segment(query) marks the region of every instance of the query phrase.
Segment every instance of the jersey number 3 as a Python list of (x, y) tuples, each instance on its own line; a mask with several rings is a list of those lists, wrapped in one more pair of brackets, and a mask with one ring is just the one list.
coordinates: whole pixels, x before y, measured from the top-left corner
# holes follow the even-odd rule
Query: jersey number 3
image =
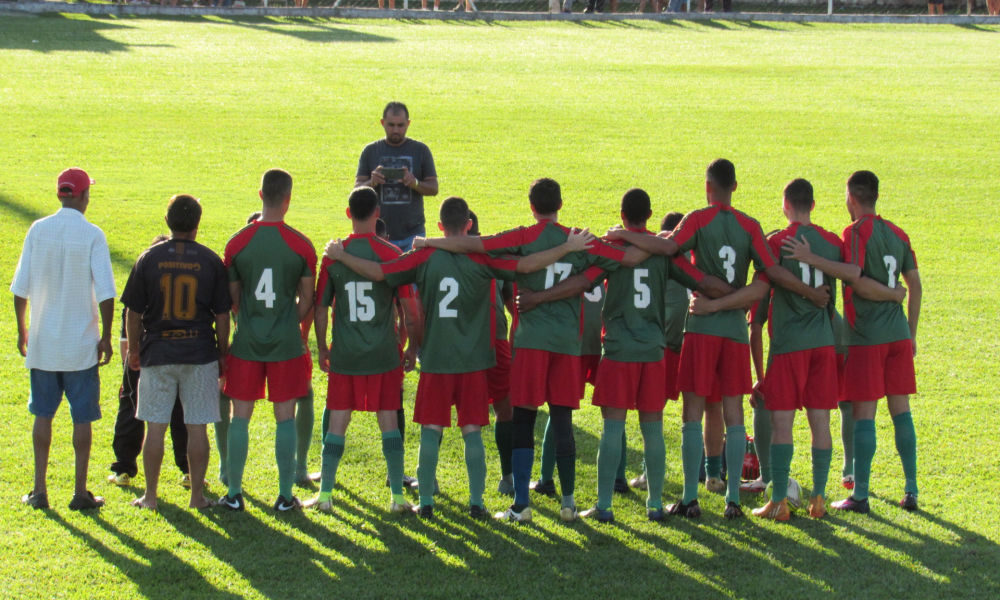
[(721, 247), (718, 256), (724, 261), (722, 265), (725, 271), (727, 282), (731, 284), (735, 281), (736, 274), (734, 266), (736, 261), (736, 254), (733, 248), (729, 245)]

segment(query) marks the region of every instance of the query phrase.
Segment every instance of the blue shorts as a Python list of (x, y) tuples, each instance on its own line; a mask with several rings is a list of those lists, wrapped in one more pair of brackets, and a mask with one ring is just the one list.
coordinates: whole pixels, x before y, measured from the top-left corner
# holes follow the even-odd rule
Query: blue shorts
[(413, 242), (416, 236), (425, 237), (426, 235), (426, 230), (422, 225), (414, 235), (400, 240), (389, 240), (389, 242), (398, 247), (404, 253), (412, 250)]
[(48, 418), (54, 417), (64, 394), (70, 407), (71, 417), (74, 424), (87, 424), (101, 419), (100, 400), (100, 379), (97, 365), (88, 369), (77, 371), (46, 371), (38, 369), (30, 369), (31, 394), (29, 398), (28, 407), (29, 412), (37, 417)]

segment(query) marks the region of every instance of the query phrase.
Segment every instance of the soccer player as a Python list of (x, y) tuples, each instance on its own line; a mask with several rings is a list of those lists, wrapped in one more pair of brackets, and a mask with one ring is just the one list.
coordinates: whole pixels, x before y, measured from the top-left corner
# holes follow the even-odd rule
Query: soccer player
[[(366, 278), (376, 281), (385, 280), (392, 288), (416, 284), (425, 310), (425, 324), (421, 355), (421, 371), (413, 419), (422, 426), (418, 473), (420, 501), (413, 511), (423, 518), (432, 517), (435, 474), (443, 428), (451, 426), (451, 408), (455, 406), (463, 436), (470, 488), (469, 514), (474, 518), (488, 517), (483, 501), (486, 473), (485, 453), (480, 430), (489, 420), (487, 370), (497, 362), (491, 348), (494, 342), (496, 279), (513, 280), (516, 274), (541, 270), (571, 252), (582, 252), (593, 238), (587, 231), (571, 236), (561, 246), (520, 259), (498, 259), (476, 254), (456, 254), (432, 248), (419, 249), (399, 259), (382, 265), (347, 255), (338, 243), (327, 246), (330, 257), (342, 262)], [(439, 227), (447, 237), (465, 236), (471, 224), (467, 202), (452, 196), (441, 203)]]
[[(326, 408), (330, 410), (328, 427), (324, 432), (320, 494), (306, 503), (324, 512), (332, 511), (331, 493), (335, 485), (337, 471), (346, 446), (346, 433), (354, 411), (375, 412), (381, 433), (383, 454), (386, 461), (391, 495), (390, 512), (406, 513), (412, 506), (403, 497), (404, 448), (397, 420), (404, 370), (412, 370), (421, 338), (419, 308), (408, 287), (398, 290), (409, 336), (404, 365), (401, 361), (400, 343), (396, 328), (395, 291), (383, 281), (360, 276), (349, 268), (344, 260), (323, 259), (316, 296), (322, 308), (314, 313), (318, 347), (318, 360), (321, 370), (329, 373)], [(346, 214), (351, 220), (353, 232), (343, 243), (343, 253), (378, 262), (387, 262), (401, 255), (399, 248), (375, 236), (375, 227), (380, 213), (378, 195), (371, 187), (358, 187), (350, 193)], [(333, 309), (332, 337), (328, 343), (327, 332), (331, 305)]]
[(121, 302), (127, 307), (128, 365), (132, 370), (141, 370), (136, 418), (147, 422), (147, 432), (143, 448), (144, 475), (146, 484), (144, 495), (131, 503), (135, 506), (156, 510), (158, 504), (157, 491), (164, 450), (164, 438), (178, 396), (184, 408), (184, 421), (188, 431), (187, 455), (190, 468), (190, 508), (207, 508), (213, 504), (202, 495), (209, 456), (207, 424), (219, 421), (218, 380), (225, 367), (228, 351), (231, 298), (225, 266), (216, 253), (196, 241), (202, 210), (199, 201), (188, 195), (176, 195), (168, 203), (166, 221), (171, 233), (170, 240), (152, 246), (137, 259), (123, 292)]
[(879, 180), (871, 171), (857, 171), (847, 180), (847, 208), (854, 222), (843, 231), (844, 254), (847, 264), (826, 260), (812, 252), (803, 243), (790, 240), (786, 243), (793, 257), (830, 275), (847, 281), (860, 270), (860, 279), (869, 278), (897, 289), (901, 275), (908, 289), (907, 311), (898, 301), (872, 299), (854, 284), (844, 289), (844, 312), (850, 327), (850, 342), (845, 369), (845, 398), (853, 404), (855, 488), (847, 499), (832, 504), (833, 508), (863, 513), (870, 511), (868, 499), (871, 465), (876, 449), (875, 417), (878, 400), (885, 396), (895, 431), (895, 445), (901, 459), (905, 478), (904, 495), (900, 502), (902, 508), (912, 511), (918, 508), (916, 437), (908, 396), (916, 392), (914, 360), (922, 291), (916, 259), (908, 237), (902, 229), (877, 215), (875, 206), (879, 196)]
[[(667, 282), (671, 279), (715, 297), (728, 293), (734, 289), (716, 277), (706, 277), (684, 257), (672, 259), (661, 255), (652, 255), (633, 267), (619, 269), (607, 275), (607, 294), (602, 315), (604, 355), (597, 376), (593, 404), (600, 407), (604, 421), (598, 457), (598, 498), (596, 506), (580, 515), (602, 522), (612, 522), (614, 518), (611, 508), (615, 480), (622, 451), (622, 435), (628, 410), (637, 410), (644, 442), (644, 460), (647, 473), (647, 515), (650, 520), (663, 520), (662, 492), (665, 470), (665, 448), (663, 439), (662, 416), (667, 397), (664, 386), (667, 376), (665, 355), (665, 294)], [(651, 213), (650, 198), (645, 191), (634, 187), (625, 193), (621, 202), (622, 223), (630, 232), (652, 235), (645, 227)], [(538, 294), (522, 291), (519, 301), (520, 309), (531, 309), (537, 300), (548, 301), (576, 295), (593, 284), (589, 275), (578, 275)]]
[[(520, 318), (514, 337), (514, 356), (511, 379), (511, 402), (514, 407), (514, 418), (512, 462), (515, 497), (511, 508), (495, 516), (501, 519), (523, 522), (531, 520), (529, 485), (534, 454), (534, 426), (538, 406), (548, 403), (555, 435), (556, 463), (559, 470), (562, 499), (559, 518), (572, 522), (578, 515), (575, 502), (575, 443), (572, 426), (572, 411), (580, 407), (580, 299), (574, 298), (548, 303)], [(571, 230), (558, 223), (558, 213), (562, 206), (561, 189), (556, 181), (545, 178), (533, 181), (529, 193), (529, 201), (536, 224), (485, 237), (461, 236), (415, 240), (415, 247), (434, 247), (455, 252), (527, 255), (556, 247), (566, 242)], [(616, 246), (597, 240), (589, 250), (569, 254), (542, 271), (517, 275), (517, 286), (535, 290), (543, 290), (572, 275), (581, 273), (594, 266), (610, 271), (615, 270), (626, 257), (626, 252)], [(628, 259), (633, 264), (646, 257), (646, 252), (630, 249)]]
[[(726, 455), (728, 465), (742, 465), (745, 449), (745, 429), (743, 423), (743, 396), (752, 391), (748, 339), (744, 310), (728, 310), (704, 316), (692, 315), (688, 317), (679, 370), (678, 387), (683, 394), (682, 458), (684, 467), (684, 491), (681, 500), (667, 508), (670, 514), (697, 517), (702, 513), (697, 503), (699, 469), (704, 450), (701, 427), (707, 397), (720, 393), (726, 427)], [(692, 250), (696, 266), (704, 273), (714, 275), (736, 288), (745, 287), (748, 269), (752, 261), (757, 271), (765, 271), (771, 281), (824, 307), (829, 299), (828, 293), (806, 285), (791, 273), (776, 263), (758, 222), (732, 207), (732, 196), (737, 187), (734, 164), (726, 159), (716, 159), (707, 168), (705, 190), (709, 207), (690, 212), (667, 238), (654, 237), (623, 230), (610, 231), (609, 235), (637, 245), (645, 250), (669, 255)], [(725, 516), (730, 519), (743, 516), (739, 498), (739, 477), (728, 478)]]
[(224, 391), (233, 401), (233, 413), (228, 434), (228, 493), (218, 500), (220, 505), (232, 510), (244, 510), (242, 482), (249, 444), (249, 425), (255, 401), (266, 397), (272, 403), (276, 421), (275, 452), (279, 478), (279, 494), (274, 506), (275, 511), (286, 511), (301, 507), (299, 500), (293, 496), (297, 437), (294, 419), (297, 399), (308, 395), (311, 366), (309, 356), (302, 339), (300, 324), (312, 311), (317, 254), (308, 238), (283, 222), (290, 206), (293, 180), (290, 174), (280, 169), (270, 169), (263, 176), (259, 195), (262, 201), (261, 217), (232, 236), (226, 245), (224, 256), (236, 320)]

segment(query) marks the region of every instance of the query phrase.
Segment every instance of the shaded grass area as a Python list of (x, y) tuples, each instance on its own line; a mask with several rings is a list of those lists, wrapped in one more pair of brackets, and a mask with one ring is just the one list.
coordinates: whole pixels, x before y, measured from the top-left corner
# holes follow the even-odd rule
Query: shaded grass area
[[(842, 184), (852, 170), (869, 167), (882, 177), (881, 213), (909, 231), (926, 286), (914, 413), (920, 442), (921, 512), (910, 515), (893, 507), (903, 487), (888, 417), (880, 413), (872, 516), (834, 515), (817, 522), (800, 515), (786, 525), (722, 519), (722, 497), (702, 494), (706, 515), (700, 522), (647, 523), (641, 494), (615, 498), (616, 525), (560, 524), (556, 499), (536, 498), (536, 524), (522, 528), (468, 520), (460, 434), (447, 431), (438, 472), (443, 489), (433, 522), (392, 518), (375, 419), (358, 415), (349, 432), (333, 514), (275, 515), (270, 509), (276, 491), (271, 410), (260, 406), (252, 426), (246, 515), (191, 511), (168, 459), (159, 513), (137, 512), (126, 504), (142, 490), (105, 485), (119, 373), (118, 360), (102, 371), (104, 419), (96, 425), (91, 487), (110, 501), (98, 515), (70, 513), (72, 455), (65, 409), (56, 420), (50, 484), (51, 511), (30, 511), (15, 502), (31, 482), (27, 377), (16, 351), (12, 310), (0, 313), (5, 350), (0, 355), (0, 433), (7, 442), (0, 471), (0, 588), (5, 596), (130, 597), (425, 597), (762, 597), (785, 596), (990, 598), (1000, 593), (1000, 522), (992, 478), (1000, 463), (990, 448), (997, 409), (996, 260), (998, 127), (990, 107), (1000, 75), (997, 28), (846, 26), (742, 23), (516, 24), (346, 21), (329, 19), (101, 19), (55, 16), (0, 20), (0, 101), (6, 109), (0, 127), (0, 268), (10, 281), (28, 224), (55, 210), (54, 177), (64, 166), (83, 165), (97, 181), (88, 218), (106, 231), (120, 289), (137, 254), (161, 231), (166, 198), (181, 191), (201, 198), (206, 211), (198, 238), (218, 251), (256, 207), (260, 173), (275, 165), (291, 170), (296, 179), (290, 222), (317, 244), (349, 232), (343, 209), (362, 145), (379, 136), (378, 117), (385, 102), (398, 98), (411, 106), (411, 135), (431, 145), (441, 180), (441, 198), (427, 200), (430, 231), (438, 199), (454, 194), (468, 199), (488, 232), (528, 222), (526, 191), (532, 178), (552, 175), (564, 185), (563, 222), (601, 230), (617, 222), (619, 197), (628, 187), (641, 186), (653, 196), (655, 215), (702, 206), (704, 166), (720, 154), (736, 161), (740, 185), (735, 202), (769, 229), (781, 226), (780, 189), (795, 176), (810, 178), (817, 190), (816, 222), (837, 232), (847, 223)], [(587, 401), (576, 416), (580, 507), (593, 503), (600, 415)], [(680, 493), (679, 405), (666, 408), (667, 500)], [(809, 436), (800, 422), (792, 473), (809, 489)], [(499, 467), (486, 429), (490, 474), (487, 507), (499, 511), (508, 502), (493, 491)], [(641, 438), (635, 420), (629, 422), (629, 476), (640, 471)], [(418, 428), (409, 425), (407, 472), (415, 473)], [(417, 378), (407, 377), (405, 405), (410, 412)], [(837, 448), (829, 492), (839, 497)], [(311, 467), (319, 468), (319, 433), (313, 441)], [(326, 381), (317, 370), (313, 383), (320, 398)]]

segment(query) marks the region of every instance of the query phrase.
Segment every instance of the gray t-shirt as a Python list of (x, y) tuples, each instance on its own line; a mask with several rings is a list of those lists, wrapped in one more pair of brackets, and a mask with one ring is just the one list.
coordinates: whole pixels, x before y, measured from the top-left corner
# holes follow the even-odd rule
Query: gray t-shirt
[[(379, 166), (386, 168), (407, 168), (420, 182), (429, 177), (437, 177), (432, 155), (428, 147), (419, 141), (407, 138), (400, 146), (391, 146), (383, 139), (368, 144), (361, 153), (357, 173), (358, 177), (368, 177)], [(381, 209), (381, 218), (385, 221), (387, 228), (387, 235), (390, 240), (400, 240), (411, 237), (420, 232), (425, 222), (423, 196), (410, 188), (405, 186), (398, 180), (387, 178), (386, 183), (377, 187)]]

